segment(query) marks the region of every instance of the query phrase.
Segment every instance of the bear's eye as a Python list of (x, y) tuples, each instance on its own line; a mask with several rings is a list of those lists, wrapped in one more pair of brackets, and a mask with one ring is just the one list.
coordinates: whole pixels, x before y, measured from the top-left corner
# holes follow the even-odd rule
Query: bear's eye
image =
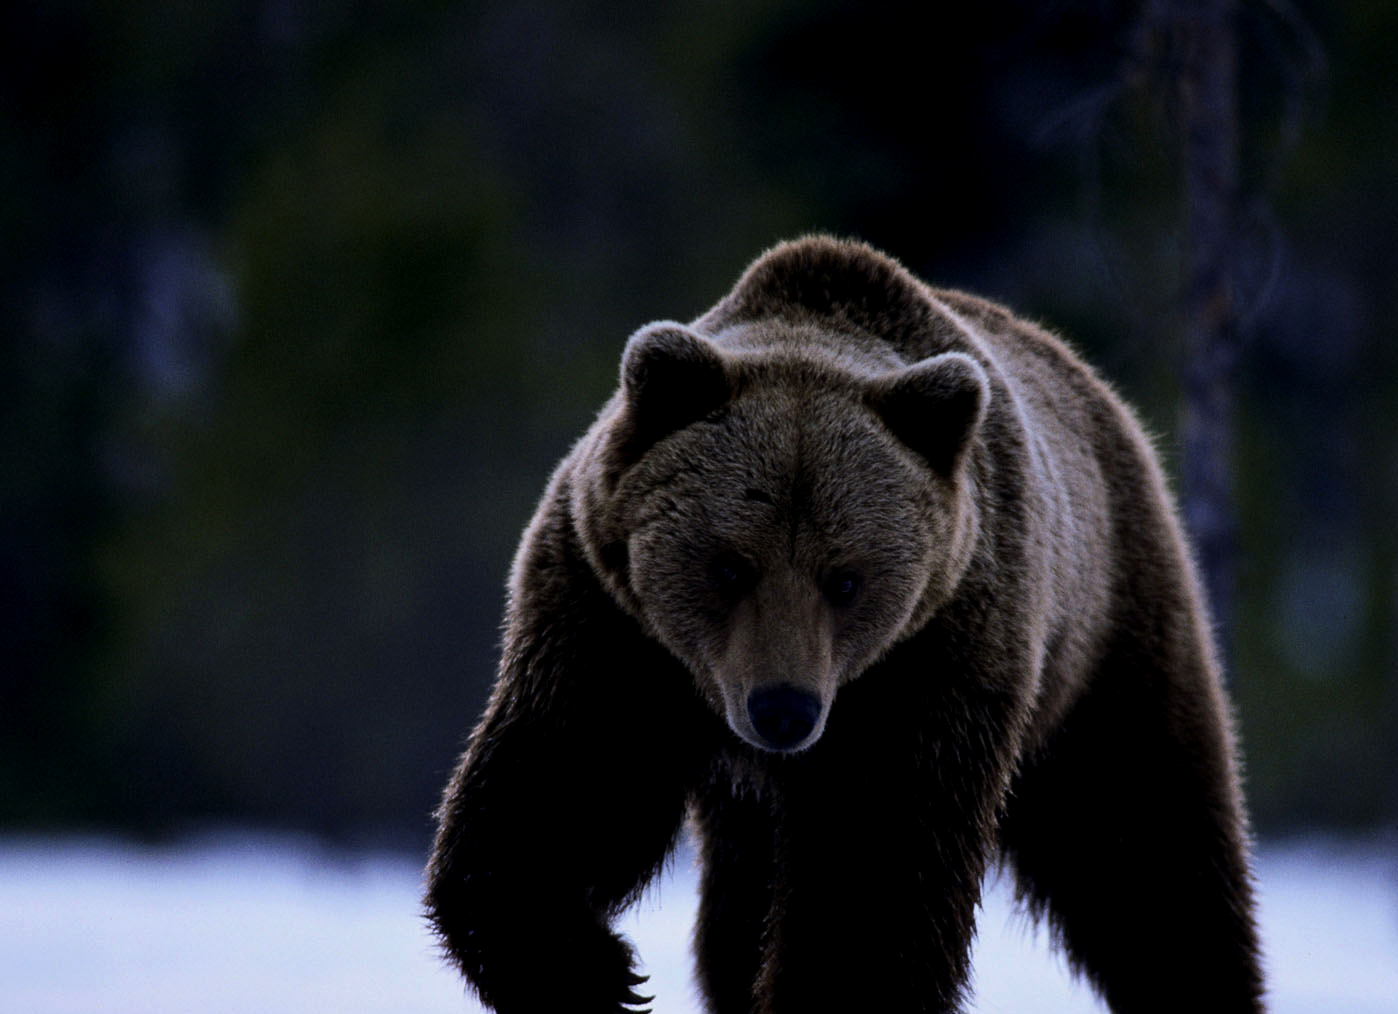
[(832, 606), (843, 608), (851, 605), (859, 593), (861, 581), (858, 574), (852, 570), (841, 568), (830, 572), (822, 582), (822, 594)]
[(715, 583), (723, 594), (730, 597), (740, 596), (753, 588), (757, 582), (757, 569), (747, 560), (735, 552), (722, 552), (714, 559), (710, 566), (710, 573)]

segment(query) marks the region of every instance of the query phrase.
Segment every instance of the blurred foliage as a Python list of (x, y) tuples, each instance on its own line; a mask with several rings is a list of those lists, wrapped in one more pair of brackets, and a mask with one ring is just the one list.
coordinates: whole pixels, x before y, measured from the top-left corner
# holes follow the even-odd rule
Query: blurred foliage
[[(658, 4), (110, 2), (18, 6), (0, 17), (0, 166), (3, 170), (0, 603), (0, 818), (11, 824), (103, 822), (155, 834), (194, 820), (258, 820), (341, 834), (426, 834), (428, 811), (491, 679), (507, 561), (548, 471), (612, 389), (621, 343), (642, 322), (700, 313), (766, 244), (812, 228), (858, 235), (894, 253), (925, 278), (993, 295), (1069, 334), (1140, 407), (1172, 464), (1180, 330), (1179, 146), (1169, 41), (1142, 30), (1153, 4), (992, 2), (933, 18), (920, 6), (765, 0), (735, 8)], [(1243, 550), (1233, 671), (1254, 807), (1262, 828), (1374, 826), (1396, 812), (1398, 545), (1390, 522), (1398, 503), (1397, 364), (1391, 336), (1397, 180), (1391, 4), (1241, 4), (1243, 163), (1251, 204), (1243, 248), (1249, 330), (1237, 468)]]

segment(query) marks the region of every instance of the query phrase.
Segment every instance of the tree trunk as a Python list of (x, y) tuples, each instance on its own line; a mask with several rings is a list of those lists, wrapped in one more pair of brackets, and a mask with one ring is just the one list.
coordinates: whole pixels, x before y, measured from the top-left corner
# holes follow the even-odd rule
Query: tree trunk
[(1194, 544), (1213, 613), (1225, 668), (1231, 654), (1237, 531), (1232, 478), (1236, 378), (1240, 340), (1235, 285), (1238, 250), (1239, 191), (1234, 0), (1180, 0), (1175, 9), (1177, 37), (1182, 45), (1181, 92), (1186, 273), (1182, 421), (1182, 510)]

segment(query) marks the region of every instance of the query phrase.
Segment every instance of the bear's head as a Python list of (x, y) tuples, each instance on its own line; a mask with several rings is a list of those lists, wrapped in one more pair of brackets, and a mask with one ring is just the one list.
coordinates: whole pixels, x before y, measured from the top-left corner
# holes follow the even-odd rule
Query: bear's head
[(643, 329), (630, 339), (623, 358), (621, 391), (595, 432), (573, 503), (590, 560), (618, 600), (691, 671), (705, 697), (741, 739), (766, 750), (798, 751), (820, 738), (840, 686), (860, 676), (894, 644), (913, 633), (946, 601), (967, 566), (978, 527), (966, 462), (989, 398), (986, 374), (973, 357), (953, 351), (884, 372), (860, 373), (805, 343), (713, 342), (685, 325), (664, 322)]

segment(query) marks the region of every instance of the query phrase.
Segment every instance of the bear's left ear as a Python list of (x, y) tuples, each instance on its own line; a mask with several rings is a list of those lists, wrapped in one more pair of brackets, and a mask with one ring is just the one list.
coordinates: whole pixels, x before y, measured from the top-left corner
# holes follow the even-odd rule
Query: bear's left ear
[(716, 347), (680, 323), (660, 322), (641, 329), (629, 339), (623, 355), (621, 373), (625, 410), (624, 456), (632, 461), (664, 437), (700, 419), (729, 400), (732, 391), (724, 360)]
[(956, 352), (948, 352), (914, 364), (896, 373), (879, 378), (866, 395), (866, 400), (896, 437), (923, 457), (938, 474), (951, 477), (964, 459), (964, 454), (984, 416), (989, 398), (989, 382), (983, 367), (970, 356)]

